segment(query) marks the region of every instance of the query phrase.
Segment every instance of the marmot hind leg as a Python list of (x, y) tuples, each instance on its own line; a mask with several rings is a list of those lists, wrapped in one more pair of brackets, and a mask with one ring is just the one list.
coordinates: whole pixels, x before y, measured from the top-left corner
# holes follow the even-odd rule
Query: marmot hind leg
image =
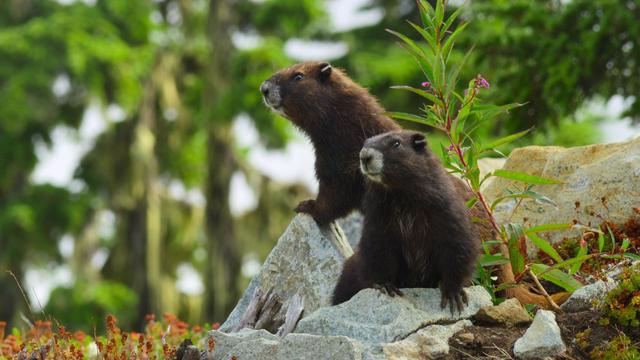
[(362, 289), (366, 288), (359, 274), (361, 270), (359, 256), (357, 253), (345, 261), (344, 266), (337, 284), (334, 290), (332, 301), (332, 305), (336, 305), (347, 301), (350, 299)]

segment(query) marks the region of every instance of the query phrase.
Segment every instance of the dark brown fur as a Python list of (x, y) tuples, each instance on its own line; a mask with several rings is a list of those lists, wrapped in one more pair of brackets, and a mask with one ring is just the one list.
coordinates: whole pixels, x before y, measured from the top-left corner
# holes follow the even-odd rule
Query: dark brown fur
[[(340, 70), (327, 68), (329, 64), (324, 62), (304, 62), (279, 71), (261, 85), (266, 104), (281, 113), (306, 134), (314, 145), (316, 158), (315, 167), (317, 177), (319, 181), (319, 192), (316, 200), (307, 200), (300, 203), (294, 210), (312, 215), (319, 224), (324, 224), (346, 215), (352, 210), (360, 208), (365, 190), (363, 177), (359, 170), (358, 154), (365, 140), (369, 137), (400, 128), (394, 121), (383, 115), (384, 110), (368, 91), (354, 82)], [(279, 96), (273, 97), (276, 90)]]
[(473, 230), (460, 181), (448, 174), (434, 154), (430, 151), (422, 134), (409, 131), (394, 131), (366, 140), (364, 147), (379, 150), (383, 155), (383, 165), (378, 181), (368, 180), (363, 208), (364, 222), (362, 237), (355, 255), (346, 261), (343, 271), (334, 292), (333, 303), (338, 304), (349, 299), (363, 288), (379, 287), (393, 295), (402, 287), (440, 287), (443, 297), (442, 306), (450, 305), (452, 313), (456, 307), (460, 312), (467, 299), (462, 287), (469, 283), (480, 248), (480, 242)]

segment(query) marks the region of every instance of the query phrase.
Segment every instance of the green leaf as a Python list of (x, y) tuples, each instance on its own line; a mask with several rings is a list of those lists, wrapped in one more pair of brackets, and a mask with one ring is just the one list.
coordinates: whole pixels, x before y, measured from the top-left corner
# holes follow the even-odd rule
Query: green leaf
[(548, 270), (548, 266), (544, 264), (536, 264), (531, 264), (531, 269), (533, 273), (545, 280), (549, 281), (561, 287), (570, 292), (573, 292), (583, 285), (570, 275), (560, 270), (556, 269), (552, 269)]
[(408, 86), (392, 86), (391, 89), (396, 89), (408, 91), (415, 93), (437, 105), (442, 105), (442, 104), (441, 100), (431, 93), (424, 90)]
[(444, 25), (441, 30), (443, 33), (447, 32), (450, 27), (455, 20), (460, 14), (464, 8), (464, 6), (459, 6), (449, 17), (446, 21)]
[(598, 248), (599, 252), (602, 252), (604, 248), (605, 240), (604, 235), (601, 233), (599, 233), (598, 238)]
[(405, 120), (425, 125), (430, 126), (439, 130), (443, 129), (438, 125), (431, 119), (417, 115), (407, 113), (397, 112), (387, 112), (383, 115), (398, 119)]
[(410, 21), (407, 21), (425, 40), (434, 53), (435, 52), (437, 51), (437, 44), (435, 38), (429, 32), (425, 30), (420, 26)]
[(636, 260), (640, 260), (640, 256), (637, 255), (632, 253), (624, 253), (624, 256), (630, 259), (635, 261)]
[(529, 129), (510, 135), (504, 137), (494, 141), (486, 146), (482, 151), (488, 151), (499, 146), (510, 143), (522, 137), (530, 132), (533, 128), (529, 128)]
[(386, 31), (394, 35), (403, 41), (405, 43), (400, 43), (401, 47), (414, 57), (415, 61), (417, 62), (427, 78), (433, 82), (435, 77), (434, 78), (433, 65), (429, 62), (429, 57), (414, 41), (402, 34), (386, 28)]
[(568, 272), (572, 275), (576, 273), (581, 267), (585, 260), (589, 258), (585, 256), (588, 252), (588, 248), (585, 246), (579, 248), (578, 253), (573, 259), (581, 259), (572, 264)]
[(454, 43), (457, 38), (464, 30), (468, 24), (469, 23), (464, 23), (459, 26), (447, 39), (443, 47), (442, 53), (446, 60), (447, 60), (452, 49)]
[(607, 229), (609, 236), (610, 237), (612, 246), (611, 251), (614, 251), (616, 247), (615, 238), (615, 236), (612, 231), (610, 227), (607, 224)]
[(414, 41), (403, 34), (389, 29), (386, 29), (386, 31), (394, 35), (400, 39), (416, 54), (426, 60), (427, 60), (427, 56), (423, 50), (423, 49), (418, 46)]
[(477, 203), (478, 199), (475, 197), (473, 197), (466, 202), (466, 206), (469, 208), (471, 208)]
[(552, 258), (557, 262), (562, 262), (563, 260), (561, 256), (557, 252), (551, 245), (548, 241), (539, 237), (533, 233), (526, 234), (532, 242), (541, 250)]
[(502, 241), (500, 240), (488, 240), (483, 242), (484, 245), (492, 246), (493, 245), (498, 245), (502, 244)]
[(419, 0), (418, 2), (421, 19), (425, 27), (432, 26), (432, 20), (431, 20), (434, 16), (435, 11), (432, 6), (428, 1), (423, 0)]
[(525, 249), (520, 248), (521, 243), (521, 239), (524, 235), (522, 228), (519, 224), (510, 223), (505, 225), (505, 229), (507, 233), (508, 237), (508, 244), (509, 256), (515, 275), (519, 274), (523, 272), (525, 267), (525, 259), (524, 255)]
[(629, 247), (630, 243), (629, 239), (625, 237), (623, 240), (623, 241), (620, 248), (621, 248), (622, 251), (624, 251)]
[(556, 224), (545, 224), (532, 227), (528, 228), (525, 232), (528, 234), (533, 233), (550, 231), (565, 230), (572, 228), (572, 224), (568, 223), (558, 223)]
[(581, 263), (587, 260), (596, 256), (598, 255), (596, 254), (587, 254), (589, 255), (584, 254), (586, 255), (577, 256), (563, 261), (555, 264), (553, 266), (549, 267), (544, 271), (549, 271), (555, 269), (564, 268), (568, 267), (577, 263)]
[[(471, 54), (476, 46), (471, 46), (471, 48), (467, 51), (465, 55), (462, 59), (454, 69), (454, 70), (449, 73), (447, 81), (447, 85), (446, 94), (452, 94), (456, 88), (457, 84), (458, 78), (462, 70), (465, 66), (469, 59)], [(460, 99), (461, 103), (465, 103), (463, 99)]]
[(488, 118), (492, 118), (500, 113), (507, 112), (512, 109), (524, 105), (522, 104), (515, 103), (503, 105), (497, 106), (499, 105), (485, 104), (475, 103), (471, 113), (479, 117), (477, 118), (483, 119)]
[(440, 28), (442, 24), (444, 16), (445, 9), (444, 8), (444, 1), (442, 0), (438, 0), (436, 4), (435, 13), (435, 27)]
[(478, 261), (479, 261), (480, 265), (484, 267), (492, 266), (505, 264), (509, 263), (509, 259), (506, 258), (500, 254), (484, 254), (484, 255), (480, 257)]
[(530, 184), (561, 184), (562, 182), (557, 180), (549, 179), (529, 174), (513, 171), (502, 169), (494, 170), (493, 175), (496, 176), (508, 179), (522, 182)]

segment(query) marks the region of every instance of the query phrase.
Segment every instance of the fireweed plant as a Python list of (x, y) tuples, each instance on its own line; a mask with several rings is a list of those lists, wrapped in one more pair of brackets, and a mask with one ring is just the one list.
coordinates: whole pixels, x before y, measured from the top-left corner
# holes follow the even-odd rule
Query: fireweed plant
[[(422, 25), (407, 22), (421, 36), (421, 41), (417, 42), (398, 32), (387, 30), (401, 40), (400, 44), (415, 60), (426, 78), (420, 87), (398, 86), (393, 88), (412, 92), (424, 98), (426, 102), (419, 115), (396, 112), (387, 113), (392, 117), (425, 125), (444, 133), (449, 142), (449, 146), (442, 145), (443, 164), (453, 173), (458, 174), (467, 184), (475, 196), (466, 204), (470, 207), (479, 205), (486, 213), (496, 239), (483, 241), (484, 252), (477, 264), (476, 281), (487, 288), (496, 302), (500, 301), (495, 294), (501, 290), (506, 297), (516, 297), (524, 304), (537, 304), (546, 308), (559, 309), (554, 300), (540, 283), (539, 278), (555, 284), (571, 293), (583, 285), (573, 276), (584, 261), (597, 256), (619, 256), (602, 252), (587, 254), (587, 245), (583, 242), (574, 257), (563, 259), (548, 241), (540, 237), (538, 233), (576, 228), (603, 234), (600, 230), (587, 228), (578, 224), (549, 224), (527, 228), (515, 223), (498, 224), (493, 212), (501, 202), (512, 201), (514, 211), (526, 200), (554, 206), (553, 201), (533, 190), (535, 186), (559, 184), (559, 181), (524, 173), (500, 169), (492, 172), (480, 178), (478, 159), (492, 153), (504, 156), (497, 148), (525, 136), (530, 130), (521, 131), (483, 145), (473, 134), (480, 124), (487, 122), (499, 115), (523, 104), (492, 105), (480, 98), (484, 90), (490, 88), (490, 83), (481, 75), (472, 78), (461, 92), (457, 91), (461, 71), (466, 64), (470, 50), (458, 64), (452, 64), (451, 54), (455, 41), (468, 25), (464, 22), (451, 31), (452, 26), (462, 11), (462, 6), (445, 19), (446, 0), (438, 0), (435, 8), (425, 0), (417, 0)], [(492, 176), (502, 177), (522, 184), (519, 189), (508, 189), (505, 195), (491, 201), (485, 198), (480, 190), (481, 185)], [(552, 260), (551, 265), (533, 261), (527, 257), (526, 244), (527, 238)], [(498, 277), (492, 277), (492, 271), (499, 266)], [(538, 294), (529, 291), (530, 286), (536, 286)], [(566, 292), (556, 298), (566, 297)]]

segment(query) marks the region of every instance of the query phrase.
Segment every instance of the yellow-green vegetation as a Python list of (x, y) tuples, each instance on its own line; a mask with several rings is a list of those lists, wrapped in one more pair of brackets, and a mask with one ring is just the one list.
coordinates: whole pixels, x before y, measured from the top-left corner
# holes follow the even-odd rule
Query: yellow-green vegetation
[(621, 325), (638, 328), (640, 324), (640, 264), (627, 268), (622, 272), (619, 285), (608, 294), (603, 305), (605, 315)]
[(640, 359), (640, 352), (637, 344), (634, 344), (629, 337), (628, 337), (623, 333), (621, 333), (611, 341), (600, 347), (596, 348), (589, 353), (592, 359), (597, 360), (611, 360), (615, 359), (622, 360)]
[[(203, 340), (210, 329), (217, 329), (220, 324), (192, 325), (187, 324), (173, 314), (165, 313), (161, 320), (156, 320), (155, 315), (147, 315), (145, 328), (143, 332), (127, 332), (120, 329), (116, 323), (116, 318), (112, 315), (107, 315), (105, 321), (107, 334), (98, 336), (94, 330), (93, 337), (82, 331), (71, 332), (56, 321), (35, 321), (33, 325), (25, 329), (13, 328), (10, 333), (5, 331), (6, 322), (0, 321), (0, 360), (19, 358), (56, 359), (165, 359), (175, 358), (180, 344), (186, 339), (190, 339), (194, 344), (198, 344)], [(212, 339), (205, 345), (210, 351), (215, 347)]]

